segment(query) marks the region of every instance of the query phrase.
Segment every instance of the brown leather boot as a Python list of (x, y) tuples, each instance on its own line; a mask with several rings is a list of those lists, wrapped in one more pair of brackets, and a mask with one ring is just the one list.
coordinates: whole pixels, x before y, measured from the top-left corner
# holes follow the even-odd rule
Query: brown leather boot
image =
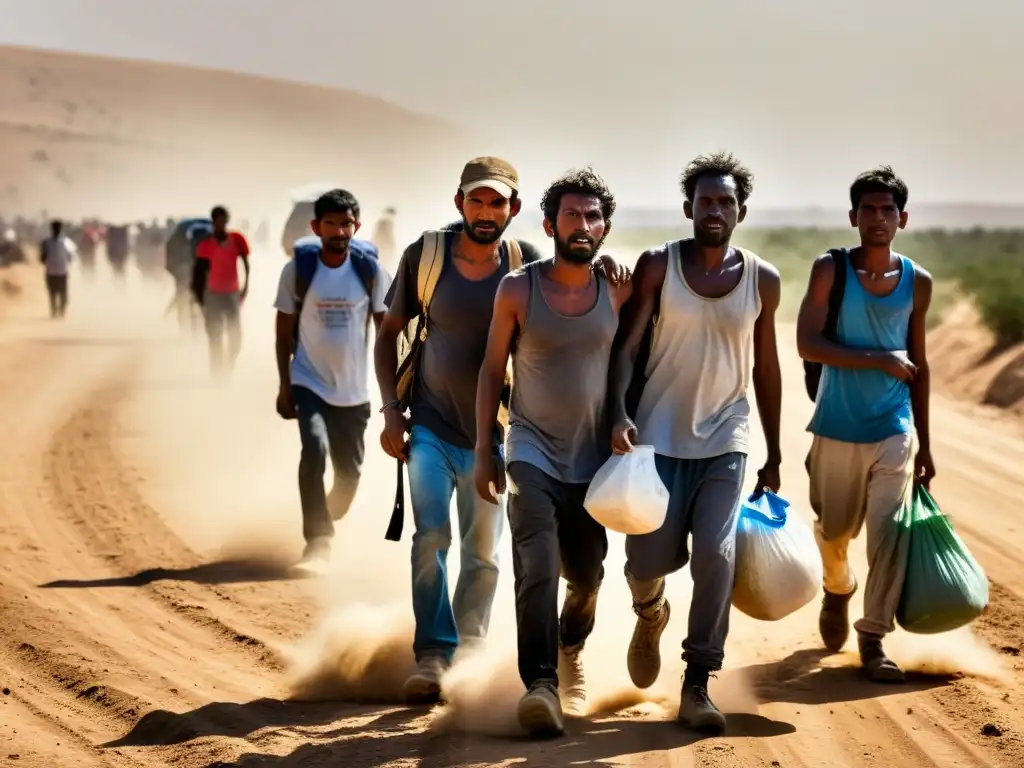
[(857, 591), (857, 586), (855, 582), (854, 588), (849, 594), (839, 595), (824, 591), (824, 595), (819, 620), (819, 629), (825, 648), (833, 653), (839, 653), (849, 638), (850, 630), (850, 625), (848, 613), (850, 600)]

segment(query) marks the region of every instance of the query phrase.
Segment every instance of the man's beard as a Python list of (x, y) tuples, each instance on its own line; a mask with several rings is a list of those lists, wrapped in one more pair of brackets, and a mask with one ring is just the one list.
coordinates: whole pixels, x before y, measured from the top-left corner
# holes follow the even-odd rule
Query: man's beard
[(496, 222), (486, 222), (495, 228), (480, 232), (477, 228), (482, 222), (472, 224), (463, 217), (463, 231), (470, 240), (478, 244), (483, 245), (493, 244), (500, 239), (511, 222), (511, 218), (504, 226), (499, 227)]
[[(565, 240), (555, 236), (555, 245), (557, 254), (569, 262), (576, 264), (587, 264), (593, 261), (598, 255), (600, 248), (604, 241), (604, 236), (599, 240), (595, 240), (591, 237), (577, 231)], [(571, 241), (580, 237), (584, 237), (588, 240), (590, 247), (588, 251), (579, 250), (575, 250)]]
[(723, 226), (719, 231), (713, 232), (706, 230), (701, 226), (695, 226), (694, 231), (694, 239), (699, 245), (707, 247), (719, 247), (729, 243), (733, 229), (724, 224), (724, 222), (720, 222)]
[(330, 238), (322, 239), (322, 244), (324, 251), (336, 254), (343, 254), (348, 251), (350, 240), (350, 238), (334, 237)]

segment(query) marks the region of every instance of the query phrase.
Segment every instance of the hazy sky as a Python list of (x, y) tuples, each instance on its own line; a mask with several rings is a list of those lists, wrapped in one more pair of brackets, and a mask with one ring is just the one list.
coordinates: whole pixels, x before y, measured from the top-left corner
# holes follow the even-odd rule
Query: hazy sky
[(507, 2), (357, 0), (0, 0), (0, 42), (223, 68), (354, 89), (474, 127), (520, 168), (525, 192), (536, 192), (560, 170), (589, 161), (606, 177), (623, 204), (674, 205), (680, 200), (675, 181), (683, 164), (697, 152), (729, 147), (747, 161), (758, 176), (751, 205), (770, 207), (798, 205), (842, 206), (851, 177), (866, 167), (888, 161), (909, 181), (913, 201), (987, 201), (1024, 203), (1024, 187), (1017, 181), (1024, 161), (1024, 65), (1017, 47), (1024, 24), (1024, 0), (861, 0), (716, 0), (697, 7), (679, 0), (514, 0)]

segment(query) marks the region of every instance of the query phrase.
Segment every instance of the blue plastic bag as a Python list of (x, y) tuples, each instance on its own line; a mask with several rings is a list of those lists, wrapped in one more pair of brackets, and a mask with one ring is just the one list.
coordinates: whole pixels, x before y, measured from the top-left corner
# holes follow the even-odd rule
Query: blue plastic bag
[(766, 621), (774, 621), (784, 618), (807, 604), (815, 598), (822, 583), (822, 564), (819, 551), (812, 531), (807, 523), (789, 513), (790, 503), (770, 490), (751, 496), (741, 504), (736, 540), (736, 565), (732, 601), (734, 607), (753, 618)]

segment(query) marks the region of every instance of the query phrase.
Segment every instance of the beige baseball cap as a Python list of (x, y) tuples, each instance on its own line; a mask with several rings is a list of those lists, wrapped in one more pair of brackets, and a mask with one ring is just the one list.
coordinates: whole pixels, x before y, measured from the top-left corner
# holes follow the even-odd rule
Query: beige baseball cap
[(516, 169), (506, 161), (496, 157), (486, 156), (476, 158), (468, 162), (463, 169), (460, 181), (460, 189), (464, 194), (468, 194), (474, 190), (484, 187), (490, 188), (505, 197), (510, 199), (518, 190), (518, 175)]

